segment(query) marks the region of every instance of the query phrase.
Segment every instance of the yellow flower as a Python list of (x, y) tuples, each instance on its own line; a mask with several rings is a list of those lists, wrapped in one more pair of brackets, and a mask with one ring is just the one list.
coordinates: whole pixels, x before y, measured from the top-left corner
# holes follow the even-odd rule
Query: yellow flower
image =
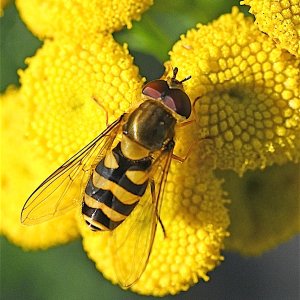
[(245, 18), (235, 6), (231, 14), (223, 15), (216, 21), (207, 26), (198, 25), (196, 29), (192, 29), (175, 44), (171, 52), (171, 59), (169, 63), (173, 66), (179, 66), (183, 74), (193, 74), (192, 79), (186, 83), (188, 93), (195, 102), (195, 108), (201, 135), (208, 136), (211, 140), (216, 153), (217, 167), (223, 169), (232, 169), (241, 175), (248, 169), (263, 168), (274, 163), (283, 163), (291, 160), (295, 162), (299, 160), (299, 149), (296, 144), (300, 137), (299, 60), (292, 55), (277, 48), (271, 40), (257, 29), (250, 18)]
[(29, 116), (24, 104), (23, 97), (16, 88), (10, 87), (1, 98), (1, 118), (2, 122), (1, 131), (1, 180), (2, 184), (1, 189), (1, 221), (0, 228), (2, 233), (15, 243), (27, 249), (32, 249), (45, 248), (62, 243), (68, 242), (78, 236), (78, 230), (76, 226), (74, 214), (69, 214), (46, 223), (33, 226), (25, 226), (20, 223), (20, 212), (24, 204), (24, 201), (42, 180), (53, 170), (54, 164), (49, 164), (32, 154), (32, 150), (34, 146), (29, 144), (26, 137), (27, 132), (26, 127), (29, 120)]
[(288, 50), (290, 53), (296, 55), (299, 59), (300, 55), (300, 9), (299, 0), (263, 0), (265, 1), (257, 0), (245, 0), (240, 3), (251, 6), (250, 12), (254, 14), (256, 19), (256, 23), (261, 31), (266, 33), (276, 42), (278, 47)]
[[(199, 121), (183, 129), (184, 134), (177, 137), (175, 153), (186, 153), (193, 143), (193, 148), (187, 160), (182, 164), (172, 160), (160, 216), (166, 231), (165, 237), (159, 224), (150, 259), (142, 276), (131, 288), (136, 292), (161, 296), (186, 290), (200, 279), (209, 280), (207, 273), (215, 268), (223, 259), (221, 253), (229, 224), (227, 195), (222, 188), (223, 181), (214, 176), (215, 168), (232, 169), (241, 174), (246, 170), (299, 159), (299, 92), (297, 85), (299, 60), (275, 47), (271, 40), (260, 33), (249, 19), (245, 19), (235, 8), (231, 14), (225, 15), (208, 26), (199, 25), (197, 30), (192, 30), (173, 47), (165, 76), (171, 75), (170, 65), (179, 67), (178, 79), (192, 74), (192, 79), (184, 83), (188, 94), (195, 102), (195, 118)], [(130, 22), (130, 18), (137, 18), (150, 2), (143, 2), (143, 10), (137, 1), (123, 3), (127, 8), (118, 9), (110, 2), (101, 5), (107, 9), (102, 19), (95, 13), (99, 1), (64, 2), (34, 1), (18, 1), (18, 5), (29, 27), (40, 37), (51, 36), (37, 52), (35, 56), (27, 60), (28, 68), (20, 72), (21, 90), (9, 89), (2, 98), (3, 130), (2, 189), (7, 197), (1, 197), (1, 231), (15, 243), (29, 249), (43, 248), (69, 241), (81, 233), (85, 250), (101, 272), (114, 283), (120, 283), (114, 265), (114, 254), (111, 247), (113, 241), (111, 232), (91, 232), (83, 222), (79, 206), (68, 214), (39, 225), (26, 227), (19, 223), (19, 215), (24, 202), (38, 182), (91, 140), (105, 128), (106, 114), (111, 122), (141, 98), (141, 90), (144, 80), (140, 76), (126, 45), (121, 46), (114, 41), (111, 32)], [(240, 249), (243, 232), (232, 239), (232, 249)], [(281, 240), (295, 233), (295, 227), (289, 229), (281, 218), (278, 228), (286, 227), (288, 233)], [(125, 12), (118, 23), (111, 14), (118, 14)], [(134, 213), (142, 207), (138, 207), (126, 220), (134, 220)], [(127, 231), (125, 221), (117, 230)], [(132, 4), (136, 12), (128, 13)], [(32, 9), (35, 4), (38, 8), (37, 13)], [(260, 244), (260, 250), (268, 248)], [(127, 263), (125, 254), (123, 264)]]
[(34, 34), (41, 38), (47, 37), (68, 36), (78, 37), (95, 33), (110, 33), (122, 29), (125, 24), (128, 28), (132, 27), (132, 20), (139, 20), (142, 13), (152, 5), (153, 0), (144, 0), (140, 1), (132, 0), (96, 0), (82, 1), (78, 0), (70, 1), (64, 1), (56, 0), (52, 1), (46, 0), (17, 0), (16, 4), (24, 21)]
[[(128, 54), (127, 45), (121, 46), (115, 42), (110, 34), (106, 35), (92, 35), (91, 37), (73, 40), (67, 37), (57, 39), (53, 41), (46, 40), (43, 46), (33, 58), (26, 59), (31, 68), (19, 72), (21, 79), (21, 92), (24, 97), (31, 100), (26, 102), (30, 114), (29, 135), (42, 146), (35, 151), (41, 151), (42, 157), (47, 153), (48, 160), (54, 160), (60, 164), (88, 143), (98, 134), (105, 129), (106, 113), (108, 113), (110, 122), (114, 121), (120, 114), (128, 109), (133, 102), (139, 99), (143, 81), (139, 76), (137, 67), (132, 66), (133, 58)], [(102, 103), (100, 107), (94, 99)]]
[(239, 252), (244, 255), (260, 255), (265, 252), (288, 240), (300, 231), (299, 213), (300, 209), (299, 192), (300, 172), (300, 168), (299, 164), (288, 163), (283, 166), (272, 166), (263, 171), (254, 171), (248, 172), (241, 178), (232, 172), (221, 172), (224, 179), (224, 188), (228, 191), (231, 198), (230, 213), (231, 224), (229, 228), (230, 236), (225, 243), (225, 249)]
[[(52, 41), (46, 41), (34, 57), (27, 60), (29, 67), (20, 73), (22, 87), (19, 92), (27, 114), (27, 130), (28, 140), (25, 147), (32, 147), (31, 156), (39, 158), (29, 160), (34, 169), (49, 164), (58, 166), (105, 128), (105, 110), (112, 120), (128, 109), (133, 102), (140, 100), (143, 81), (138, 74), (138, 70), (133, 64), (126, 46), (122, 47), (114, 41), (111, 35), (91, 35), (77, 40), (70, 38), (57, 38)], [(221, 182), (212, 175), (213, 163), (209, 152), (203, 152), (205, 144), (196, 149), (183, 165), (173, 162), (169, 175), (161, 215), (167, 234), (167, 238), (163, 237), (161, 229), (158, 229), (151, 257), (146, 270), (138, 282), (132, 288), (142, 294), (164, 295), (168, 293), (174, 294), (194, 284), (201, 278), (208, 280), (207, 272), (212, 270), (223, 259), (220, 253), (223, 247), (223, 240), (227, 234), (226, 229), (229, 223), (224, 192), (221, 188)], [(114, 269), (113, 254), (110, 247), (111, 233), (93, 233), (87, 227), (80, 216), (77, 221), (84, 240), (84, 246), (88, 254), (95, 262), (100, 271), (114, 282), (118, 282)], [(10, 237), (17, 244), (30, 247), (27, 239), (34, 237), (29, 235), (23, 242), (24, 225), (19, 225), (14, 228), (15, 234)], [(55, 220), (28, 228), (38, 228), (43, 225), (44, 236), (52, 240), (58, 231), (52, 231)], [(71, 229), (78, 228), (68, 221), (70, 216), (60, 218), (67, 221), (59, 231), (66, 236)], [(188, 149), (182, 140), (178, 152)], [(16, 208), (14, 214), (19, 216), (21, 205)], [(36, 240), (31, 248), (41, 247)], [(183, 139), (193, 138), (191, 130), (190, 135), (186, 135)], [(10, 193), (15, 196), (8, 188), (5, 193)], [(73, 211), (72, 217), (76, 216), (76, 211)], [(20, 200), (25, 201), (26, 195)], [(97, 105), (95, 98), (101, 105)], [(12, 132), (8, 129), (8, 136)], [(5, 174), (10, 175), (6, 169)]]

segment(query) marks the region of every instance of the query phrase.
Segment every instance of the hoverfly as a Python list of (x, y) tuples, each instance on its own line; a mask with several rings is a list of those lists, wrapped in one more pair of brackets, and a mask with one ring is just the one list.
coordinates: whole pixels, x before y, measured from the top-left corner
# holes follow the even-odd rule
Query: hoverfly
[[(82, 205), (82, 215), (89, 228), (94, 231), (111, 231), (113, 236), (112, 241), (116, 273), (123, 287), (128, 287), (133, 284), (139, 279), (146, 267), (151, 252), (158, 221), (165, 233), (164, 228), (159, 216), (162, 199), (171, 159), (176, 157), (173, 153), (176, 127), (191, 122), (187, 120), (191, 114), (191, 101), (184, 91), (182, 83), (190, 78), (190, 76), (180, 81), (176, 79), (178, 68), (174, 68), (173, 77), (166, 80), (158, 79), (145, 84), (142, 90), (142, 103), (130, 112), (122, 115), (91, 142), (66, 162), (52, 174), (33, 192), (25, 203), (21, 215), (21, 223), (28, 225), (40, 223), (63, 214), (77, 205)], [(120, 225), (127, 222), (126, 230)]]

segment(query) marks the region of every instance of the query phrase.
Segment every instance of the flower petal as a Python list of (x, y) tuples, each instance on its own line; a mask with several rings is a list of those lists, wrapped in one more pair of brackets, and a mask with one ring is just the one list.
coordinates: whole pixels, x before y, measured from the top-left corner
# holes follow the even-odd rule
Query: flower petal
[(299, 61), (294, 56), (279, 49), (275, 45), (266, 35), (260, 32), (249, 18), (245, 18), (235, 7), (231, 14), (223, 15), (216, 21), (207, 26), (199, 25), (197, 30), (191, 30), (176, 43), (171, 52), (171, 60), (167, 65), (177, 66), (182, 74), (192, 75), (192, 79), (186, 82), (186, 89), (191, 99), (195, 100), (195, 108), (201, 134), (213, 140), (217, 156), (217, 167), (225, 169), (232, 169), (241, 174), (248, 169), (263, 168), (274, 163), (282, 163), (290, 160), (299, 161), (299, 151), (296, 144), (300, 134)]
[(152, 5), (153, 0), (144, 0), (140, 1), (132, 0), (104, 0), (93, 0), (85, 1), (75, 0), (71, 1), (49, 0), (21, 0), (16, 2), (18, 8), (23, 20), (34, 34), (41, 38), (47, 37), (68, 36), (79, 37), (102, 32), (110, 32), (117, 31), (126, 25), (130, 29), (132, 25), (131, 20), (139, 20), (142, 13)]
[(18, 245), (28, 249), (36, 249), (49, 247), (56, 244), (65, 243), (73, 239), (78, 236), (77, 226), (75, 222), (74, 212), (69, 213), (52, 221), (34, 226), (26, 226), (21, 224), (20, 218), (21, 210), (27, 198), (37, 185), (50, 172), (53, 165), (35, 157), (31, 150), (33, 145), (29, 143), (25, 136), (29, 114), (25, 108), (24, 103), (19, 91), (14, 88), (9, 88), (4, 95), (1, 96), (1, 104), (2, 108), (1, 113), (2, 124), (1, 135), (2, 139), (1, 172), (1, 232), (13, 242)]

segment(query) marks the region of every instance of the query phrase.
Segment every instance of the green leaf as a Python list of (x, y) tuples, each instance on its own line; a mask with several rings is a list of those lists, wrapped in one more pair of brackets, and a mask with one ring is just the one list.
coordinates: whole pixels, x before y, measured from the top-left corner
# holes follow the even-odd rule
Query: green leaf
[(168, 53), (171, 49), (173, 44), (178, 40), (181, 34), (185, 34), (189, 29), (194, 28), (196, 24), (201, 23), (205, 24), (224, 13), (229, 13), (233, 5), (239, 5), (239, 1), (233, 0), (229, 1), (223, 0), (210, 1), (204, 0), (192, 0), (188, 1), (170, 0), (157, 0), (153, 6), (145, 13), (144, 13), (140, 22), (134, 22), (131, 30), (126, 29), (113, 35), (119, 42), (128, 43), (131, 50), (138, 51), (143, 53), (150, 54), (157, 58), (161, 62), (168, 60)]
[(16, 9), (14, 5), (10, 5), (5, 9), (4, 16), (0, 18), (0, 23), (1, 33), (0, 37), (1, 43), (1, 71), (0, 75), (1, 81), (0, 88), (0, 92), (3, 92), (9, 84), (18, 85), (18, 81), (17, 70), (20, 68), (25, 68), (25, 64), (24, 62), (25, 58), (33, 55), (38, 47), (41, 45), (41, 42), (29, 31), (21, 20)]

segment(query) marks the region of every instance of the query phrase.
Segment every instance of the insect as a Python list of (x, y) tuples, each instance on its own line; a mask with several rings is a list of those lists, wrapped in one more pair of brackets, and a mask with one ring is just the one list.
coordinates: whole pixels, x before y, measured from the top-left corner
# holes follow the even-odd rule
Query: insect
[(158, 79), (145, 84), (142, 90), (142, 102), (131, 111), (122, 115), (91, 142), (66, 162), (52, 174), (33, 192), (25, 203), (21, 213), (21, 223), (28, 225), (37, 224), (63, 214), (73, 207), (81, 204), (83, 217), (88, 227), (94, 231), (111, 231), (113, 236), (112, 249), (114, 256), (115, 269), (120, 282), (123, 287), (129, 287), (139, 279), (145, 269), (149, 259), (158, 222), (165, 233), (164, 227), (159, 217), (164, 188), (172, 158), (177, 158), (173, 153), (175, 144), (174, 137), (177, 126), (183, 126), (191, 121), (187, 120), (191, 114), (191, 101), (184, 91), (182, 82), (190, 79), (191, 75), (180, 81), (176, 79), (178, 68), (174, 68), (172, 77), (166, 80)]

